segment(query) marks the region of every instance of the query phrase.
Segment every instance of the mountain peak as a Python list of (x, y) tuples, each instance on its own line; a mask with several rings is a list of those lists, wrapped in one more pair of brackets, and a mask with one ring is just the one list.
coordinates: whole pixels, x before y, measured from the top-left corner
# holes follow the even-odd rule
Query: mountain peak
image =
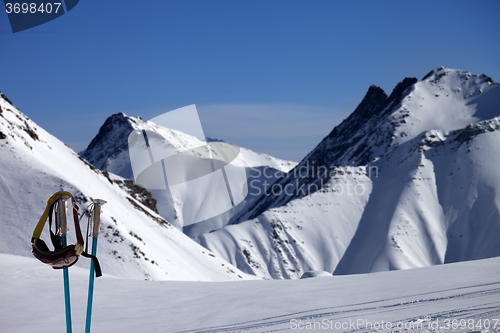
[(111, 121), (109, 122), (114, 121), (122, 122), (128, 120), (129, 120), (132, 118), (126, 115), (126, 114), (122, 112), (118, 112), (118, 113), (113, 114), (107, 118), (106, 122)]
[(87, 149), (92, 149), (97, 143), (97, 142), (101, 141), (102, 137), (107, 135), (108, 133), (116, 131), (117, 127), (129, 127), (131, 132), (133, 129), (129, 122), (129, 118), (123, 113), (116, 113), (107, 118), (105, 122), (101, 127), (97, 136), (92, 141), (89, 145)]
[(384, 90), (376, 85), (369, 86), (369, 88), (363, 99), (352, 114), (358, 117), (367, 117), (371, 115), (376, 111), (380, 109), (380, 107), (386, 104), (388, 97)]
[[(115, 152), (116, 147), (115, 142), (125, 142), (127, 139), (129, 134), (134, 130), (134, 126), (138, 120), (128, 116), (122, 112), (120, 112), (109, 116), (99, 130), (98, 134), (93, 139), (85, 151), (81, 152), (80, 155), (98, 168), (102, 168), (107, 157), (111, 154)], [(120, 149), (127, 149), (122, 145), (120, 145)]]
[(417, 79), (412, 77), (412, 78), (405, 77), (404, 81), (399, 82), (393, 90), (390, 96), (389, 95), (388, 104), (389, 104), (395, 101), (400, 101), (404, 96), (404, 92), (411, 86), (412, 86), (419, 81)]
[(438, 79), (443, 76), (450, 72), (451, 71), (447, 68), (442, 66), (432, 70), (422, 78), (422, 81), (424, 81), (434, 76), (438, 77)]
[(373, 84), (373, 85), (370, 86), (364, 98), (364, 99), (381, 98), (387, 98), (387, 95), (383, 89), (378, 86)]
[(365, 98), (370, 95), (378, 93), (381, 93), (385, 94), (384, 90), (378, 86), (374, 84), (372, 84), (369, 88), (365, 97)]
[(431, 71), (423, 77), (422, 81), (426, 81), (432, 83), (443, 83), (446, 78), (451, 77), (455, 77), (459, 81), (467, 81), (471, 79), (475, 80), (479, 83), (485, 82), (491, 84), (495, 84), (491, 77), (484, 74), (478, 75), (465, 71), (456, 69), (450, 69), (442, 66)]
[(13, 104), (1, 91), (0, 94), (0, 98), (2, 98), (7, 102), (13, 106)]

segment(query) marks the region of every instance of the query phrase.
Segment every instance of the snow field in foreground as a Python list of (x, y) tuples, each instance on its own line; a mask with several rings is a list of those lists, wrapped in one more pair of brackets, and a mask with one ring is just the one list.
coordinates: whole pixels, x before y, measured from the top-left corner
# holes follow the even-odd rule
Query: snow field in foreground
[[(320, 332), (387, 332), (388, 323), (394, 326), (392, 331), (425, 332), (500, 332), (500, 323), (495, 320), (500, 318), (500, 258), (489, 259), (406, 270), (346, 276), (321, 277), (302, 280), (221, 282), (142, 281), (104, 276), (95, 280), (92, 332), (280, 332), (287, 331)], [(65, 332), (65, 322), (62, 271), (54, 270), (34, 259), (0, 253), (0, 332)], [(73, 323), (73, 332), (84, 332), (88, 282), (88, 270), (73, 266), (70, 270), (70, 281)], [(461, 319), (474, 324), (474, 328), (446, 329), (447, 320), (459, 324)], [(490, 330), (483, 328), (489, 322)], [(403, 329), (395, 329), (398, 324)]]

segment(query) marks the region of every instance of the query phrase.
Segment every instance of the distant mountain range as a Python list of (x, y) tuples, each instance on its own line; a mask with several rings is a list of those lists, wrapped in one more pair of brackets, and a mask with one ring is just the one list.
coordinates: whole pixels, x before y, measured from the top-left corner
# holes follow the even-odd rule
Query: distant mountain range
[(185, 209), (196, 209), (196, 202), (203, 198), (204, 193), (194, 193), (190, 203), (179, 197), (168, 200), (163, 192), (134, 185), (127, 144), (128, 134), (137, 129), (152, 131), (164, 138), (166, 144), (183, 151), (199, 145), (199, 140), (189, 135), (120, 113), (110, 116), (85, 151), (78, 155), (19, 112), (5, 96), (0, 95), (0, 220), (5, 232), (0, 234), (0, 252), (29, 255), (29, 238), (47, 198), (61, 188), (74, 193), (83, 207), (92, 198), (100, 197), (110, 202), (104, 207), (102, 245), (99, 249), (105, 271), (120, 276), (157, 279), (204, 280), (232, 280), (261, 278), (288, 279), (300, 278), (305, 272), (324, 271), (336, 274), (351, 274), (410, 268), (500, 256), (500, 170), (500, 86), (489, 77), (441, 67), (432, 71), (421, 80), (406, 78), (388, 95), (379, 87), (372, 85), (355, 111), (335, 128), (298, 164), (243, 149), (241, 167), (247, 170), (251, 195), (234, 209), (212, 219), (185, 227), (182, 217)]
[(200, 237), (200, 243), (246, 272), (273, 278), (297, 278), (307, 271), (323, 270), (337, 274), (350, 274), (409, 268), (491, 257), (500, 255), (500, 117), (500, 86), (489, 77), (441, 67), (432, 71), (420, 81), (408, 77), (398, 84), (389, 96), (379, 87), (371, 86), (356, 110), (338, 126), (290, 172), (277, 181), (267, 195), (263, 196), (231, 225)]

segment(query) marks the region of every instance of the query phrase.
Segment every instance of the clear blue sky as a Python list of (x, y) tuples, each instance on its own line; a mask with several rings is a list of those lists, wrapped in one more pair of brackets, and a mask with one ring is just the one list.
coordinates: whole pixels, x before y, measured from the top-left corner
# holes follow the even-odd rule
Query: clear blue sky
[(372, 84), (380, 85), (388, 94), (405, 76), (421, 78), (431, 70), (440, 66), (463, 69), (478, 74), (485, 73), (500, 82), (500, 1), (278, 1), (270, 0), (237, 1), (82, 0), (71, 12), (51, 22), (23, 32), (12, 34), (6, 13), (0, 12), (0, 90), (29, 117), (77, 151), (84, 149), (109, 115), (119, 112), (148, 119), (178, 107), (196, 104), (207, 136), (224, 139), (260, 152), (298, 161), (354, 109)]

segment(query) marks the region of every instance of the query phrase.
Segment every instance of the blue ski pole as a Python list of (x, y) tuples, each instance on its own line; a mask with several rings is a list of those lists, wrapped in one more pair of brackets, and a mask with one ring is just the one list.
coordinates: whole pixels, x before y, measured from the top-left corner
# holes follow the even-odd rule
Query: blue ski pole
[[(66, 235), (68, 231), (67, 222), (67, 201), (70, 197), (65, 194), (59, 194), (58, 197), (57, 215), (56, 221), (57, 225), (55, 231), (61, 235), (61, 244), (64, 249), (67, 245), (67, 237)], [(68, 268), (63, 269), (64, 288), (65, 300), (66, 322), (66, 329), (67, 333), (72, 333), (71, 310), (70, 300), (69, 277), (69, 273)]]
[[(100, 199), (94, 199), (94, 205), (91, 216), (91, 224), (92, 250), (92, 256), (96, 256), (97, 246), (98, 237), (100, 233), (100, 218), (102, 210), (102, 206), (107, 202)], [(93, 299), (94, 283), (94, 273), (95, 269), (94, 265), (94, 261), (92, 259), (90, 266), (89, 286), (86, 319), (85, 333), (90, 333), (91, 322), (92, 308)]]

